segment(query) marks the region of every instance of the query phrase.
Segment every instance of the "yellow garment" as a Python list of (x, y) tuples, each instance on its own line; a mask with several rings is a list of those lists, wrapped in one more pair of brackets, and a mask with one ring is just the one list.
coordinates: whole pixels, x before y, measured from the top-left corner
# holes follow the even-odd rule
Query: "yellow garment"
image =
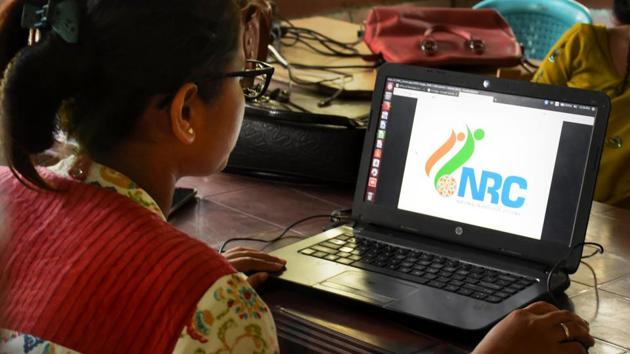
[(594, 198), (595, 200), (630, 209), (630, 89), (626, 88), (624, 92), (617, 96), (616, 91), (623, 81), (623, 75), (619, 75), (616, 71), (610, 51), (608, 33), (605, 27), (582, 24), (578, 24), (569, 29), (554, 46), (542, 63), (533, 79), (534, 82), (585, 89), (601, 91), (608, 95), (611, 99), (611, 111)]

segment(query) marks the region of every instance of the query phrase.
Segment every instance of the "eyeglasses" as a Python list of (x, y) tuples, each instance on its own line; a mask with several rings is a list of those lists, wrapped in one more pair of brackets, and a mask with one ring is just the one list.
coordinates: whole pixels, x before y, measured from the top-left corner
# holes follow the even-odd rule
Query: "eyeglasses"
[[(256, 99), (261, 97), (267, 90), (274, 72), (274, 67), (267, 63), (256, 60), (246, 60), (245, 70), (225, 73), (217, 76), (213, 76), (203, 77), (197, 81), (197, 84), (204, 81), (218, 80), (220, 79), (232, 77), (237, 77), (241, 78), (240, 82), (244, 95), (249, 99)], [(168, 95), (158, 102), (158, 108), (162, 109), (166, 107), (173, 98), (173, 95)]]
[(250, 99), (256, 99), (261, 97), (267, 90), (274, 72), (274, 67), (267, 63), (261, 61), (248, 59), (246, 62), (245, 70), (226, 73), (221, 75), (203, 78), (202, 81), (213, 80), (232, 77), (237, 77), (241, 78), (240, 83), (245, 96)]

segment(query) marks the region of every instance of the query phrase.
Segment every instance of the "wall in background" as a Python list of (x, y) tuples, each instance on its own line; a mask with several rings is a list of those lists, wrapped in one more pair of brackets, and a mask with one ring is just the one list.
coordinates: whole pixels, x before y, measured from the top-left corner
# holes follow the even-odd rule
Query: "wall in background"
[(609, 8), (614, 0), (579, 0), (579, 2), (580, 2), (586, 6), (592, 8)]
[[(295, 18), (308, 16), (316, 14), (329, 13), (370, 6), (378, 4), (383, 5), (389, 5), (401, 3), (406, 1), (400, 0), (275, 0), (282, 15), (288, 18)], [(419, 5), (424, 6), (469, 7), (480, 1), (478, 0), (422, 0), (413, 2)], [(596, 8), (606, 8), (611, 6), (613, 0), (578, 0), (587, 7)]]
[[(351, 10), (368, 7), (374, 5), (392, 5), (410, 1), (398, 0), (274, 0), (278, 6), (279, 11), (282, 16), (289, 18), (296, 18), (319, 14), (327, 14), (347, 10)], [(413, 3), (423, 6), (471, 6), (479, 1), (475, 0), (422, 0), (420, 1), (413, 1)]]

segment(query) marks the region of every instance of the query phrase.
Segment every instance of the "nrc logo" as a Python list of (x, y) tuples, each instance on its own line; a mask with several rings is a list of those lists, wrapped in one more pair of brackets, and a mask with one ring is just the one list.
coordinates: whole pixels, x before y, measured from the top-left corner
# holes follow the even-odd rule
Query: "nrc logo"
[(527, 182), (523, 177), (511, 176), (504, 178), (498, 173), (483, 170), (478, 182), (475, 175), (475, 171), (471, 168), (463, 167), (458, 194), (459, 197), (465, 197), (468, 190), (473, 200), (480, 201), (486, 201), (486, 197), (490, 196), (490, 203), (495, 204), (501, 202), (504, 206), (512, 208), (519, 208), (523, 206), (525, 202), (525, 198), (517, 192), (527, 190)]
[[(467, 133), (461, 132), (456, 135), (454, 130), (445, 143), (432, 154), (425, 164), (425, 170), (427, 177), (431, 174), (438, 162), (442, 161), (447, 154), (455, 149), (456, 142), (460, 142), (461, 147), (435, 174), (433, 183), (438, 194), (447, 197), (456, 196), (462, 198), (469, 197), (476, 201), (487, 202), (498, 205), (499, 203), (510, 208), (521, 208), (525, 203), (526, 199), (524, 191), (528, 190), (527, 180), (521, 177), (515, 176), (503, 177), (500, 173), (483, 170), (478, 175), (473, 168), (462, 166), (474, 155), (476, 142), (483, 140), (485, 136), (484, 130), (478, 128), (473, 134), (467, 126)], [(454, 176), (461, 168), (461, 175), (459, 182)]]

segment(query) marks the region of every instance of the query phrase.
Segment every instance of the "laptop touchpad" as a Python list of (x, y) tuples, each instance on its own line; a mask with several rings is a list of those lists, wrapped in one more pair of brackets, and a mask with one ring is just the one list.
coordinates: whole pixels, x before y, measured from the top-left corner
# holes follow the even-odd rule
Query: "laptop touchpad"
[(375, 273), (351, 271), (346, 271), (319, 284), (316, 288), (324, 288), (333, 289), (337, 292), (345, 293), (347, 295), (354, 294), (354, 297), (361, 298), (384, 305), (391, 302), (408, 296), (412, 293), (417, 290), (415, 287), (399, 280)]

